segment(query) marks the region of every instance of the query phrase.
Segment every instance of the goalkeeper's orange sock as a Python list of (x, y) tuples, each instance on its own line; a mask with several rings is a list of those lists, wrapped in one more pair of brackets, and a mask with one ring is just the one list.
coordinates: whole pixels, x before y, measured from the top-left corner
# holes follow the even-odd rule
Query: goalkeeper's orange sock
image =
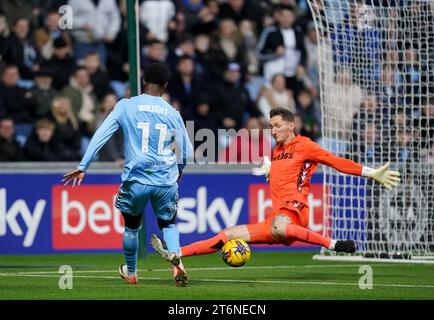
[(285, 232), (285, 236), (288, 240), (288, 238), (294, 239), (311, 244), (320, 245), (329, 249), (333, 243), (331, 239), (322, 236), (306, 228), (297, 225), (291, 224), (287, 224)]
[(200, 255), (212, 253), (216, 252), (221, 249), (228, 239), (223, 230), (215, 236), (209, 239), (196, 242), (186, 246), (181, 247), (181, 255), (184, 257), (196, 255)]

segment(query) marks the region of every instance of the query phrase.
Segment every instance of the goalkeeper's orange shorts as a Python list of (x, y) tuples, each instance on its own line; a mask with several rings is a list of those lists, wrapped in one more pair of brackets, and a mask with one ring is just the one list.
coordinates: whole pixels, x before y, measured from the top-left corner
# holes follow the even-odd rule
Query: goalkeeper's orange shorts
[(278, 215), (282, 215), (286, 216), (291, 219), (291, 223), (304, 227), (308, 226), (309, 218), (309, 208), (306, 206), (296, 201), (287, 201), (279, 210), (269, 216), (263, 221), (259, 223), (253, 224), (248, 224), (247, 228), (249, 232), (250, 239), (250, 243), (255, 244), (282, 244), (288, 246), (292, 244), (296, 239), (283, 239), (279, 237), (274, 236), (272, 232), (272, 225), (274, 218)]

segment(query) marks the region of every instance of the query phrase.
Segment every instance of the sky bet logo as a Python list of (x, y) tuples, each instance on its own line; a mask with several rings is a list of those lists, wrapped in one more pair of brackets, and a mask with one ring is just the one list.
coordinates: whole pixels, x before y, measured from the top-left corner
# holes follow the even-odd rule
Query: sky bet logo
[[(122, 250), (122, 239), (124, 228), (121, 213), (114, 207), (119, 185), (103, 185), (83, 185), (78, 188), (66, 187), (62, 185), (56, 185), (51, 188), (51, 196), (40, 196), (44, 199), (31, 197), (27, 200), (25, 195), (12, 197), (8, 193), (6, 188), (0, 188), (0, 236), (1, 244), (0, 248), (8, 246), (6, 239), (13, 240), (22, 248), (33, 248), (47, 245), (55, 250)], [(226, 228), (239, 224), (241, 220), (250, 223), (257, 223), (264, 220), (271, 212), (271, 202), (268, 184), (246, 184), (246, 189), (240, 192), (237, 197), (229, 199), (207, 186), (198, 186), (189, 191), (189, 196), (180, 197), (178, 204), (178, 214), (177, 225), (181, 234), (196, 234), (198, 240), (206, 233), (214, 234)], [(321, 183), (313, 183), (309, 194), (310, 214), (309, 229), (321, 233), (322, 227), (323, 188)], [(156, 219), (150, 210), (146, 210), (146, 219)], [(248, 220), (242, 217), (247, 214)]]

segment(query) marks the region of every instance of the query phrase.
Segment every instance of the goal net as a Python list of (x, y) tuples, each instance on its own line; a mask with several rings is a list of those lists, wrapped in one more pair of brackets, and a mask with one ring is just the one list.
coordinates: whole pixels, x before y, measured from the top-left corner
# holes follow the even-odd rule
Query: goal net
[(364, 178), (343, 175), (333, 169), (324, 166), (324, 234), (336, 239), (354, 239), (358, 245), (358, 253), (353, 255), (337, 255), (324, 249), (314, 258), (337, 260), (386, 259), (390, 261), (427, 261), (434, 258), (434, 48), (434, 0), (308, 0), (317, 30), (320, 74), (323, 146), (338, 155), (346, 157), (367, 166), (377, 168), (390, 160), (392, 169), (401, 172), (401, 185), (393, 191), (389, 191)]

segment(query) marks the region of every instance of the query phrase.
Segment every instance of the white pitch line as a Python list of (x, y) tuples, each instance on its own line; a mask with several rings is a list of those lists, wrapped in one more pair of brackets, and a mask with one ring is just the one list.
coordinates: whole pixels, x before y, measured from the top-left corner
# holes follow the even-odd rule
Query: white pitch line
[[(272, 269), (306, 269), (339, 268), (353, 268), (362, 266), (364, 264), (339, 264), (335, 265), (294, 265), (260, 266), (245, 266), (241, 268), (221, 267), (198, 267), (188, 268), (189, 271), (216, 271), (229, 270), (233, 271), (238, 270), (244, 270), (249, 269), (249, 270)], [(29, 271), (27, 272), (23, 271), (21, 272), (0, 273), (0, 275), (8, 275), (13, 274), (17, 275), (28, 274), (58, 274), (58, 271)], [(117, 270), (109, 269), (104, 270), (73, 270), (74, 273), (100, 273), (117, 272)], [(166, 272), (170, 267), (162, 269), (138, 269), (138, 272)], [(382, 264), (372, 265), (378, 267), (395, 267), (399, 265)]]
[[(349, 286), (359, 286), (359, 283), (339, 282), (331, 282), (301, 281), (273, 280), (253, 280), (231, 279), (202, 279), (201, 278), (190, 280), (196, 282), (208, 282), (241, 283), (264, 284), (286, 284), (309, 285), (316, 285)], [(382, 287), (405, 288), (430, 288), (434, 289), (434, 285), (423, 285), (389, 284), (373, 284), (373, 287)], [(5, 275), (23, 277), (39, 277), (54, 278), (58, 278), (59, 276), (52, 275), (30, 274), (20, 274), (16, 275), (12, 274), (0, 274), (1, 275)], [(119, 277), (113, 276), (78, 276), (74, 275), (74, 278), (82, 278), (105, 279), (119, 279)], [(167, 281), (172, 279), (166, 278), (148, 277), (144, 278), (143, 277), (138, 279), (140, 279), (142, 283), (146, 281)]]
[[(236, 282), (255, 283), (261, 283), (268, 284), (266, 283), (279, 284), (283, 283), (290, 284), (300, 284), (329, 285), (333, 285), (340, 286), (338, 285), (347, 286), (359, 286), (359, 283), (331, 282), (326, 282), (304, 281), (296, 281), (274, 280), (241, 280), (237, 279)], [(403, 287), (408, 288), (412, 287), (419, 288), (434, 288), (434, 285), (413, 285), (391, 284), (373, 284), (374, 287)], [(234, 282), (234, 280), (224, 279), (196, 279), (197, 281), (216, 282)]]
[[(49, 274), (24, 274), (2, 273), (4, 274), (0, 274), (0, 276), (8, 277), (36, 277), (55, 278), (59, 278), (64, 275), (62, 274), (57, 275)], [(78, 275), (73, 275), (73, 278), (84, 278), (103, 279), (120, 279), (119, 275), (118, 277), (112, 276), (94, 276)]]

